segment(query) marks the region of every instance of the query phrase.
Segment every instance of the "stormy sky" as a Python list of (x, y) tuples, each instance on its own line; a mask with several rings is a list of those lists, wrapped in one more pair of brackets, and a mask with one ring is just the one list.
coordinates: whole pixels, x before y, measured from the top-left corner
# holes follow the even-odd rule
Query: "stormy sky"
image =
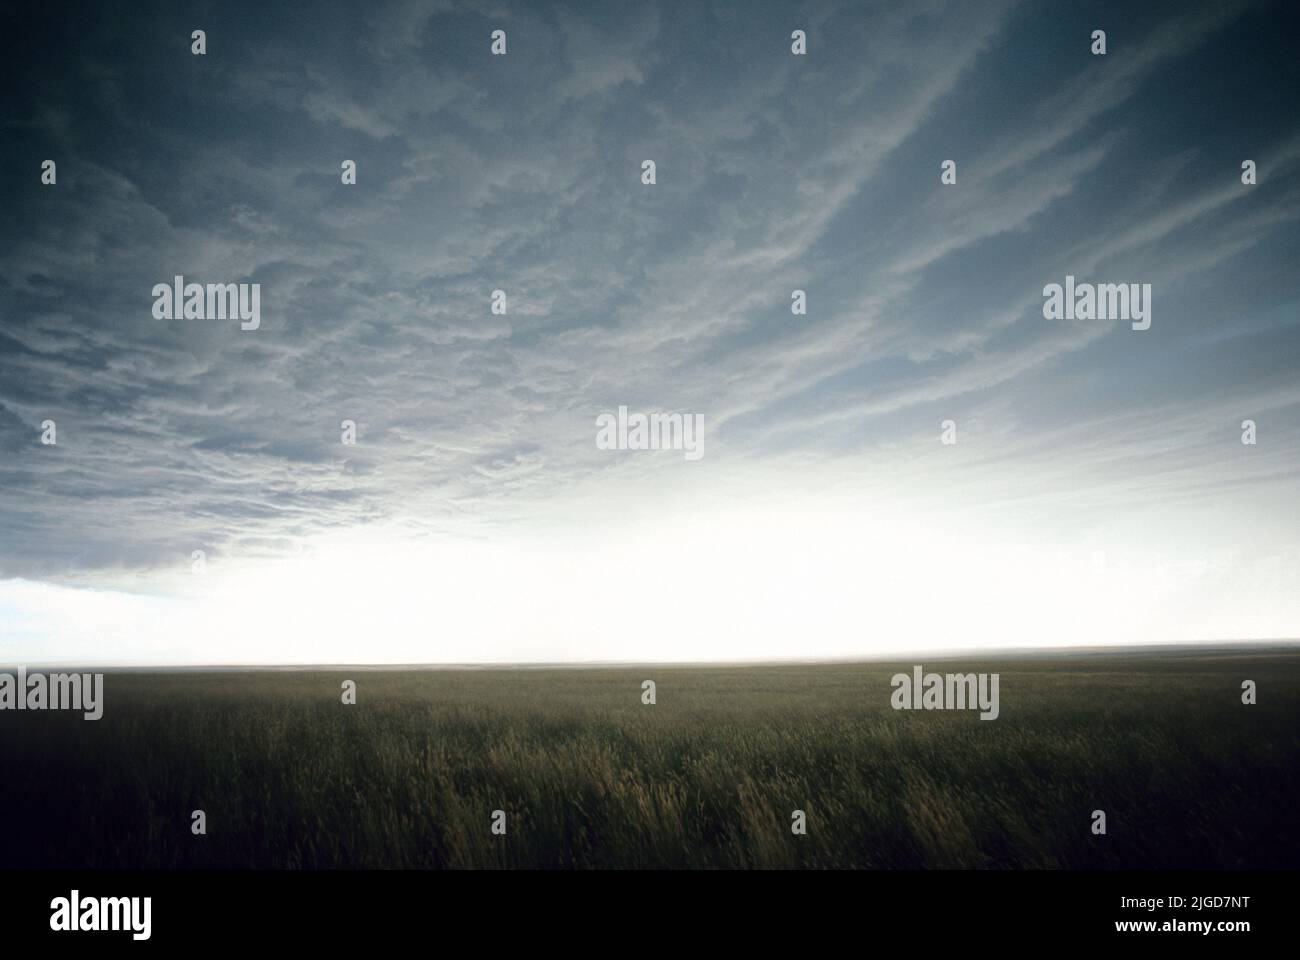
[[(4, 81), (0, 105), (0, 661), (263, 662), (646, 660), (834, 656), (961, 646), (1263, 638), (1300, 635), (1300, 57), (1300, 11), (1287, 3), (433, 3), (0, 5)], [(595, 417), (618, 407), (702, 415), (705, 455), (597, 448)], [(237, 320), (154, 318), (152, 288), (179, 275), (195, 283), (260, 283), (261, 329), (242, 332)], [(1095, 283), (1151, 283), (1151, 322), (1044, 319), (1043, 288), (1068, 276)], [(495, 29), (507, 31), (507, 55), (490, 54)], [(791, 54), (794, 29), (807, 31), (807, 55)], [(807, 315), (791, 314), (794, 289), (807, 291)], [(342, 420), (357, 423), (357, 444), (340, 443)], [(191, 54), (193, 30), (206, 31), (207, 54)], [(356, 185), (341, 183), (342, 161), (356, 161)], [(1106, 30), (1107, 54), (1090, 52), (1095, 29)], [(43, 160), (57, 162), (57, 183), (41, 183)], [(942, 161), (956, 162), (956, 184), (940, 183)], [(1242, 184), (1242, 161), (1256, 162), (1257, 183)], [(1256, 421), (1257, 443), (1242, 444), (1244, 419)], [(955, 421), (956, 444), (941, 443), (942, 421)]]

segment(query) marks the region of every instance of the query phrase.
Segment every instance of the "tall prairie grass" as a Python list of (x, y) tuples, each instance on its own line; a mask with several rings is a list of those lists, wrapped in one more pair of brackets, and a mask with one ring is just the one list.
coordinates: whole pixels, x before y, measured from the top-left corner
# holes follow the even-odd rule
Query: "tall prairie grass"
[[(912, 664), (551, 670), (109, 673), (102, 721), (86, 723), (79, 715), (7, 712), (0, 716), (0, 866), (343, 868), (1055, 868), (1298, 867), (1300, 859), (1300, 655), (1261, 657), (1131, 657), (926, 664), (926, 669), (1000, 672), (1001, 717), (981, 722), (975, 712), (896, 712), (889, 707), (889, 677)], [(1259, 704), (1240, 704), (1242, 679), (1259, 683)], [(1093, 809), (1106, 811), (1108, 833), (1095, 837), (1089, 828)], [(339, 702), (344, 678), (358, 681), (358, 704)], [(791, 812), (806, 811), (808, 835), (791, 834)], [(206, 811), (207, 835), (192, 835), (190, 812)], [(643, 679), (657, 681), (657, 704), (641, 704)], [(507, 812), (505, 837), (489, 830), (496, 809)]]

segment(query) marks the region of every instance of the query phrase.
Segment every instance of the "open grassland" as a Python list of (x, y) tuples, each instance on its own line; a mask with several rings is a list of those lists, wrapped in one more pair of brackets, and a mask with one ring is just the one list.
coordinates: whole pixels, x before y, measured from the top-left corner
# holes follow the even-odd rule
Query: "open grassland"
[[(95, 723), (65, 713), (0, 713), (0, 866), (360, 868), (497, 867), (1129, 868), (1300, 867), (1300, 655), (1286, 651), (1246, 656), (1177, 653), (924, 662), (927, 671), (1000, 672), (1001, 716), (991, 722), (962, 711), (893, 711), (889, 678), (913, 664), (573, 669), (109, 673), (105, 680), (105, 717)], [(791, 810), (807, 811), (808, 835), (791, 835)], [(1108, 833), (1095, 837), (1089, 829), (1094, 808), (1106, 811)], [(1240, 703), (1244, 678), (1259, 684), (1258, 705)], [(206, 811), (208, 835), (191, 835), (190, 812)], [(357, 705), (339, 702), (344, 678), (358, 683)], [(657, 681), (657, 704), (641, 704), (641, 681)], [(507, 812), (507, 835), (489, 831), (496, 808)]]

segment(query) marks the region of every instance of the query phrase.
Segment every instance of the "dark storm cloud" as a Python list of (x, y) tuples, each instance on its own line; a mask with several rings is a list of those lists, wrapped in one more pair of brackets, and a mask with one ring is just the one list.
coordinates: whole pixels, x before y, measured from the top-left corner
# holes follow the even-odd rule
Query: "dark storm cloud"
[[(55, 577), (186, 562), (191, 548), (245, 555), (280, 552), (310, 533), (401, 515), (438, 525), (532, 502), (612, 464), (593, 447), (594, 414), (617, 405), (704, 413), (712, 458), (835, 458), (895, 450), (956, 417), (987, 443), (971, 467), (987, 497), (1050, 498), (1061, 462), (1102, 497), (1174, 496), (1293, 477), (1300, 461), (1296, 252), (1300, 229), (1300, 132), (1295, 115), (1294, 12), (1282, 4), (1111, 4), (1085, 11), (1018, 4), (486, 4), (451, 3), (82, 7), (70, 13), (7, 9), (0, 193), (0, 576)], [(1155, 285), (1154, 329), (1138, 336), (1121, 324), (1045, 322), (1040, 290), (1066, 274)], [(180, 273), (189, 281), (261, 283), (262, 329), (241, 333), (237, 321), (154, 320), (150, 289)], [(1217, 454), (1245, 415), (1269, 422), (1270, 442), (1248, 469)], [(894, 475), (934, 483), (929, 458), (910, 454), (890, 462)], [(487, 55), (493, 28), (509, 31), (509, 55)], [(809, 31), (809, 56), (789, 55), (792, 28)], [(1087, 36), (1105, 27), (1111, 52), (1092, 58)], [(939, 186), (939, 161), (958, 162), (958, 187)], [(793, 288), (809, 291), (809, 316), (789, 315)], [(1257, 160), (1261, 184), (1243, 188), (1238, 166)], [(43, 419), (58, 422), (58, 447), (38, 444)], [(360, 444), (339, 444), (340, 420), (356, 420)], [(38, 183), (44, 158), (58, 160), (58, 186)], [(641, 160), (658, 162), (658, 186), (640, 186)], [(191, 56), (189, 33), (207, 30), (208, 55)], [(357, 186), (339, 183), (341, 160), (358, 161)], [(490, 315), (489, 294), (507, 291), (509, 315)], [(645, 458), (616, 469), (662, 469)]]

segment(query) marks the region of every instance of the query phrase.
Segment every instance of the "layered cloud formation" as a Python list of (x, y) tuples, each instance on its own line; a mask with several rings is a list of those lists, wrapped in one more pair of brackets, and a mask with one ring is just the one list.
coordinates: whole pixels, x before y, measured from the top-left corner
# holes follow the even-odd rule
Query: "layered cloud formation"
[[(545, 540), (587, 523), (637, 530), (661, 511), (706, 518), (738, 503), (759, 519), (769, 504), (835, 503), (868, 517), (908, 515), (1001, 534), (1007, 546), (1199, 557), (1228, 592), (1297, 572), (1296, 480), (1300, 477), (1300, 132), (1294, 11), (1283, 4), (1107, 4), (1087, 11), (1016, 3), (609, 4), (447, 2), (303, 8), (232, 4), (198, 14), (166, 4), (61, 17), (31, 11), (5, 12), (6, 61), (20, 80), (3, 93), (0, 276), (0, 577), (25, 580), (23, 638), (33, 638), (31, 583), (156, 592), (202, 548), (216, 567), (283, 562), (317, 539), (371, 528), (418, 543)], [(708, 436), (704, 460), (596, 449), (595, 416), (619, 406), (703, 414)], [(1043, 319), (1042, 287), (1066, 277), (1153, 284), (1153, 325)], [(193, 281), (261, 283), (262, 329), (243, 333), (237, 321), (153, 319), (151, 288), (180, 274)], [(1300, 628), (1300, 611), (1268, 591), (1266, 627), (1243, 615), (1240, 630)], [(508, 55), (489, 55), (489, 34), (507, 30)], [(57, 160), (58, 185), (40, 184), (41, 160)], [(358, 423), (358, 445), (339, 444), (343, 419)], [(808, 315), (790, 314), (793, 289), (807, 290)], [(1089, 34), (1107, 30), (1108, 54), (1091, 55)], [(808, 55), (790, 54), (794, 28), (808, 32)], [(44, 419), (58, 423), (58, 446), (39, 443)], [(1245, 418), (1258, 422), (1258, 445), (1239, 443)], [(207, 55), (190, 54), (191, 30), (206, 30)], [(939, 444), (942, 420), (956, 421), (959, 443)], [(940, 163), (956, 161), (957, 185), (940, 185)], [(493, 289), (509, 296), (504, 317), (488, 310)], [(341, 161), (357, 162), (356, 186), (340, 183)], [(1240, 183), (1245, 159), (1258, 163), (1258, 184)], [(658, 164), (655, 186), (639, 180), (645, 159)]]

